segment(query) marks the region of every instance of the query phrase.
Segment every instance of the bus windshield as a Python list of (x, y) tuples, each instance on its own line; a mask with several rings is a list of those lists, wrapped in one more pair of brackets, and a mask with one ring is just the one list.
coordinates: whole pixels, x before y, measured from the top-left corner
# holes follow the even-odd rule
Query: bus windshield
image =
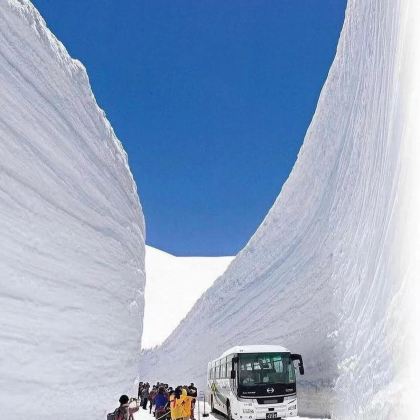
[(296, 382), (295, 369), (291, 358), (290, 353), (244, 353), (239, 355), (239, 384), (243, 386), (251, 386), (265, 384), (291, 384)]

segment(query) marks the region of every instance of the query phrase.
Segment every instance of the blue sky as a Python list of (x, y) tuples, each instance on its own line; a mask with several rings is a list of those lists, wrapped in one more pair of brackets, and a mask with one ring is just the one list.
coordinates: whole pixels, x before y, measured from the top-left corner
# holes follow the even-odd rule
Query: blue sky
[(65, 45), (72, 56), (82, 61), (87, 68), (93, 90), (99, 104), (105, 111), (128, 154), (131, 169), (136, 180), (147, 224), (147, 243), (177, 255), (234, 255), (244, 246), (259, 225), (276, 198), (293, 165), (316, 106), (316, 102), (334, 56), (344, 17), (346, 0), (228, 0), (146, 0), (33, 0), (50, 28)]

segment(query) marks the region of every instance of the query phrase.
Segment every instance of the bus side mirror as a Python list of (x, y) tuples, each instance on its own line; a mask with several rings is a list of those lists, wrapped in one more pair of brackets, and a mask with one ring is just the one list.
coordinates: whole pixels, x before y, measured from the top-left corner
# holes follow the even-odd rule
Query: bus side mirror
[(304, 369), (302, 356), (299, 354), (291, 354), (292, 361), (293, 361), (297, 360), (298, 362), (299, 371), (300, 375), (304, 375)]
[(236, 380), (236, 371), (232, 369), (230, 374), (230, 378), (234, 380), (235, 378)]

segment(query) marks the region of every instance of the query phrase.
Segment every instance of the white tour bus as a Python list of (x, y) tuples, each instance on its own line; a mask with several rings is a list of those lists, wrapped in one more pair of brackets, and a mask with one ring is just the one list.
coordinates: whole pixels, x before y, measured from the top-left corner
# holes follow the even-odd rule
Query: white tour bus
[(208, 391), (212, 412), (217, 411), (226, 415), (229, 420), (251, 419), (255, 420), (276, 419), (297, 416), (296, 378), (294, 361), (298, 362), (299, 371), (303, 376), (304, 370), (301, 354), (292, 354), (284, 347), (273, 345), (251, 345), (249, 346), (237, 346), (228, 350), (219, 357), (208, 364)]

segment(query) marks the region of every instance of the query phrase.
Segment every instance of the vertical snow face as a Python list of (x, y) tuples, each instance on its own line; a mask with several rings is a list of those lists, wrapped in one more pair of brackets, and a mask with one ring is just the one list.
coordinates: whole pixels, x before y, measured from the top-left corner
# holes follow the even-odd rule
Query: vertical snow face
[(263, 223), (223, 276), (207, 291), (161, 348), (144, 353), (140, 373), (142, 377), (180, 383), (194, 380), (204, 387), (207, 362), (232, 345), (258, 343), (278, 343), (303, 354), (307, 374), (299, 379), (300, 413), (346, 419), (417, 418), (414, 411), (420, 372), (418, 358), (420, 348), (418, 335), (420, 254), (419, 199), (420, 163), (418, 111), (420, 107), (419, 77), (420, 7), (418, 0), (350, 0), (335, 59), (319, 99), (318, 105), (292, 173)]
[[(146, 349), (161, 344), (170, 334), (189, 311), (197, 300), (214, 282), (226, 269), (233, 258), (228, 256), (220, 257), (178, 257), (146, 245), (146, 269), (147, 283), (145, 293), (145, 307), (143, 327), (142, 347)], [(167, 314), (170, 316), (162, 316)]]
[(132, 386), (137, 372), (142, 326), (144, 278), (144, 221), (135, 185), (127, 163), (127, 158), (109, 123), (95, 102), (84, 67), (70, 58), (62, 44), (50, 33), (41, 17), (28, 0), (0, 0), (0, 319), (0, 407), (9, 419), (103, 419), (108, 408), (118, 405), (118, 396)]

